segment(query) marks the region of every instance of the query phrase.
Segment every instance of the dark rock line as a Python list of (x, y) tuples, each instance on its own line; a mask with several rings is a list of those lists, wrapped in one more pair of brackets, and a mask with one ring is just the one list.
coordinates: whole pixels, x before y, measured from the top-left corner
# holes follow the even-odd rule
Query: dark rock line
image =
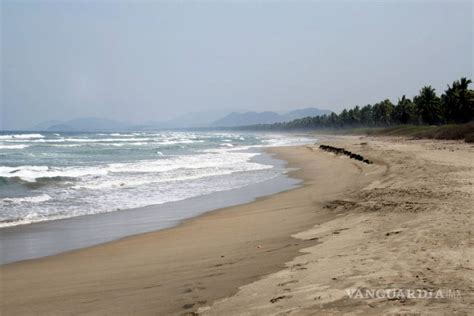
[(372, 164), (373, 162), (367, 159), (366, 159), (361, 155), (353, 153), (343, 148), (340, 148), (327, 145), (320, 145), (319, 148), (326, 151), (334, 153), (338, 155), (345, 155), (351, 158), (356, 160), (361, 161), (367, 164)]

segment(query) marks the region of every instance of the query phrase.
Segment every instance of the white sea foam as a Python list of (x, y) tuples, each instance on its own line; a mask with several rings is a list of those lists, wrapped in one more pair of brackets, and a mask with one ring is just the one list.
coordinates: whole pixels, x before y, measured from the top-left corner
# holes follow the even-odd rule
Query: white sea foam
[(50, 146), (57, 147), (79, 147), (82, 145), (78, 144), (53, 144)]
[[(23, 198), (23, 190), (11, 197), (0, 200), (0, 227), (82, 215), (113, 211), (117, 209), (138, 207), (169, 202), (218, 191), (231, 189), (266, 180), (284, 172), (280, 167), (276, 168), (269, 164), (259, 163), (257, 147), (277, 146), (299, 144), (315, 140), (275, 135), (242, 135), (229, 133), (212, 133), (170, 132), (166, 133), (143, 132), (139, 133), (68, 134), (54, 135), (45, 133), (45, 137), (30, 136), (21, 138), (8, 137), (0, 140), (0, 146), (21, 146), (26, 150), (17, 153), (23, 157), (18, 160), (7, 154), (6, 166), (0, 166), (0, 177), (12, 179), (0, 185), (8, 186), (20, 179), (28, 183), (20, 183), (22, 189), (31, 195)], [(113, 147), (128, 148), (132, 150), (113, 150)], [(56, 178), (45, 182), (44, 178)], [(80, 147), (75, 149), (67, 147)]]
[[(115, 163), (90, 167), (62, 167), (34, 166), (26, 166), (10, 167), (0, 166), (0, 177), (11, 178), (19, 178), (25, 181), (34, 182), (40, 178), (50, 178), (59, 177), (76, 178), (88, 176), (95, 176), (106, 175), (110, 173), (157, 173), (180, 169), (197, 169), (210, 168), (217, 169), (231, 166), (240, 171), (249, 170), (255, 170), (254, 166), (264, 166), (247, 161), (258, 153), (236, 153), (228, 152), (224, 155), (222, 151), (220, 156), (213, 153), (209, 153), (194, 155), (179, 156), (174, 158), (154, 160), (147, 160), (129, 163)], [(242, 164), (243, 168), (237, 168), (239, 164)], [(245, 170), (245, 162), (247, 166)]]
[(161, 145), (167, 145), (184, 144), (201, 143), (205, 142), (204, 140), (200, 140), (184, 139), (178, 139), (176, 140), (167, 140), (159, 142), (157, 142), (154, 144)]
[(62, 168), (58, 167), (38, 166), (26, 166), (10, 167), (0, 166), (0, 177), (9, 178), (19, 178), (23, 180), (29, 182), (34, 182), (40, 178), (51, 178), (60, 177), (75, 178), (83, 176), (92, 175), (103, 175), (107, 174), (107, 170), (103, 168), (97, 167), (70, 167)]
[[(73, 142), (96, 143), (102, 143), (125, 142), (143, 142), (147, 141), (152, 142), (157, 145), (165, 145), (184, 144), (201, 143), (205, 142), (204, 140), (192, 139), (187, 138), (163, 140), (159, 138), (149, 137), (131, 137), (136, 135), (130, 135), (130, 138), (67, 138), (62, 141)], [(128, 136), (126, 135), (120, 135), (123, 136)]]
[(102, 189), (112, 187), (135, 187), (141, 185), (153, 183), (160, 183), (172, 181), (177, 182), (187, 180), (203, 178), (212, 176), (227, 175), (238, 172), (244, 172), (268, 169), (272, 168), (272, 166), (249, 161), (250, 158), (255, 156), (255, 153), (230, 153), (226, 156), (211, 154), (198, 155), (199, 157), (192, 156), (186, 157), (180, 157), (172, 159), (163, 159), (159, 161), (146, 161), (138, 163), (134, 163), (112, 164), (107, 167), (109, 177), (88, 179), (73, 187), (76, 189)]
[(38, 138), (40, 139), (8, 139), (4, 140), (4, 142), (13, 143), (49, 143), (64, 142), (67, 140), (63, 138), (58, 138), (54, 139), (50, 138), (51, 139)]
[(79, 142), (90, 143), (111, 142), (124, 142), (145, 141), (152, 141), (155, 139), (151, 138), (66, 138), (65, 141), (70, 142)]
[(22, 144), (14, 145), (6, 145), (0, 144), (0, 150), (3, 149), (23, 149), (29, 147), (29, 145)]
[(100, 143), (101, 146), (113, 146), (117, 147), (130, 146), (142, 146), (150, 144), (146, 142), (127, 142), (125, 143)]
[(31, 139), (44, 138), (44, 136), (40, 134), (13, 134), (9, 135), (0, 135), (0, 140), (9, 139)]
[(132, 143), (127, 143), (127, 145), (138, 146), (148, 145), (150, 143), (144, 142), (130, 142)]
[(290, 136), (274, 134), (275, 135), (269, 135), (262, 138), (266, 144), (262, 147), (277, 147), (290, 146), (308, 144), (313, 143), (317, 140), (315, 138), (302, 136)]
[(39, 203), (47, 201), (51, 199), (51, 196), (50, 196), (46, 194), (42, 194), (42, 195), (23, 197), (13, 198), (5, 198), (0, 200), (2, 204), (8, 204), (29, 203)]

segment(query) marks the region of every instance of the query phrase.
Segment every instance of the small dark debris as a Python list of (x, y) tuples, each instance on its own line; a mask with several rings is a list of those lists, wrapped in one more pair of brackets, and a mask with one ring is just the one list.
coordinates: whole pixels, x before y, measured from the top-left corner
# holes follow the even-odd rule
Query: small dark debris
[(280, 300), (286, 297), (287, 296), (281, 296), (273, 298), (269, 301), (272, 303), (275, 303)]

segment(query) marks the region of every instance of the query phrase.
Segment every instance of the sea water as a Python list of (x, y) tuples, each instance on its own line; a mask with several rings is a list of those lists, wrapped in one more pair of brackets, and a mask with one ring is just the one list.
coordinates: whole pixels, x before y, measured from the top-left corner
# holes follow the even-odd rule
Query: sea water
[(183, 200), (216, 192), (241, 188), (275, 178), (286, 172), (285, 166), (272, 164), (258, 159), (263, 147), (299, 144), (311, 142), (311, 138), (286, 135), (212, 132), (132, 132), (110, 133), (38, 133), (0, 132), (0, 227), (13, 226), (73, 217), (131, 209)]

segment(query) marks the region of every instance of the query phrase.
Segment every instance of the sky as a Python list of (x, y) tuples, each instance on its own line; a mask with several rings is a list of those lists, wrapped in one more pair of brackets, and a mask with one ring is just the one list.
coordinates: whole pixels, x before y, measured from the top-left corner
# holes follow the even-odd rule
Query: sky
[(265, 110), (286, 111), (307, 107), (316, 107), (337, 112), (346, 107), (369, 104), (388, 98), (395, 102), (403, 93), (412, 98), (423, 85), (432, 85), (441, 94), (447, 84), (464, 76), (473, 77), (473, 2), (445, 1), (295, 1), (183, 1), (177, 2), (96, 0), (92, 1), (49, 1), (1, 0), (1, 72), (0, 129), (27, 129), (42, 121), (74, 119), (80, 117), (98, 117), (137, 123), (166, 120), (189, 112), (219, 109), (261, 111)]

